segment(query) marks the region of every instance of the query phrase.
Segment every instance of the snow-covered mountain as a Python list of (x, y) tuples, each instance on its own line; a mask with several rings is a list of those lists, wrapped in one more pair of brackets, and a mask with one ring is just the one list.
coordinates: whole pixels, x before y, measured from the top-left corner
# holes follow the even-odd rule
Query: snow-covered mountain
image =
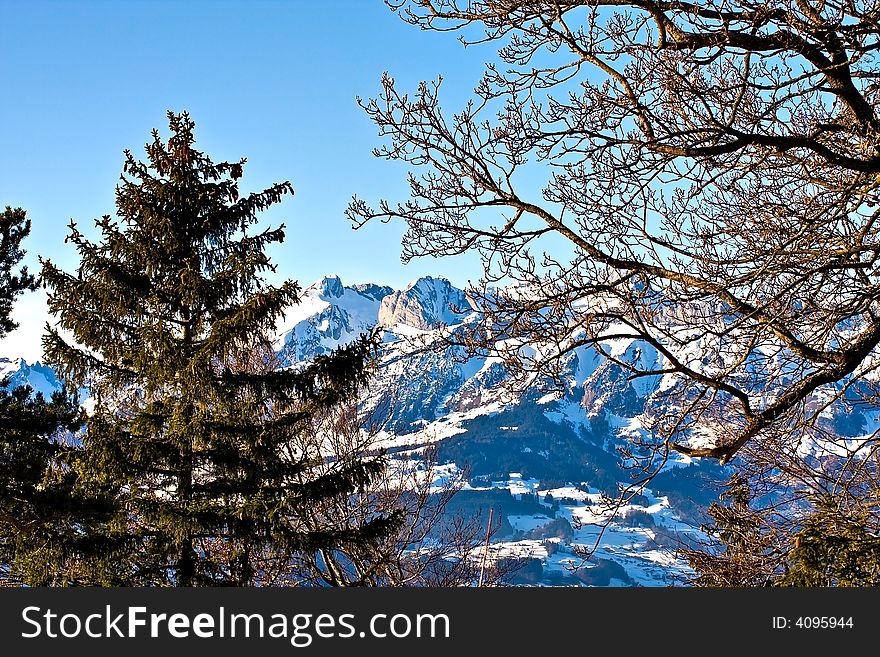
[(306, 361), (318, 355), (330, 352), (337, 347), (347, 343), (374, 327), (384, 298), (393, 293), (393, 288), (369, 284), (344, 287), (338, 276), (328, 276), (305, 288), (301, 294), (300, 303), (290, 308), (278, 326), (275, 347), (280, 360), (285, 365)]
[[(726, 474), (715, 462), (673, 458), (646, 489), (615, 510), (602, 503), (632, 481), (632, 472), (621, 466), (618, 448), (646, 435), (650, 415), (661, 411), (675, 382), (667, 376), (629, 378), (624, 368), (600, 355), (593, 347), (580, 347), (566, 356), (561, 373), (565, 385), (560, 394), (544, 394), (536, 385), (511, 395), (506, 368), (497, 356), (467, 356), (462, 348), (442, 341), (440, 335), (463, 330), (479, 317), (467, 295), (443, 278), (423, 277), (398, 290), (375, 284), (345, 285), (337, 276), (327, 276), (302, 290), (300, 302), (288, 310), (277, 328), (275, 348), (282, 366), (296, 366), (378, 327), (382, 333), (381, 366), (363, 402), (383, 428), (379, 436), (394, 457), (410, 459), (431, 444), (444, 468), (464, 471), (469, 484), (450, 507), (469, 514), (482, 505), (497, 508), (503, 524), (492, 540), (495, 556), (522, 559), (530, 564), (524, 584), (669, 585), (687, 570), (674, 556), (674, 548), (697, 538), (704, 508), (716, 498)], [(20, 361), (0, 360), (0, 375), (10, 373), (13, 384), (26, 383), (46, 394), (59, 384), (49, 368)], [(658, 352), (648, 344), (630, 339), (615, 339), (604, 345), (618, 360), (645, 368), (660, 365)], [(829, 421), (840, 435), (855, 435), (877, 425), (876, 418), (865, 409), (835, 407), (829, 411)], [(591, 561), (576, 569), (581, 547), (593, 547), (603, 524), (607, 525)]]
[(41, 393), (48, 399), (54, 391), (61, 388), (61, 383), (52, 369), (39, 363), (29, 364), (23, 358), (11, 359), (0, 357), (0, 384), (9, 376), (8, 385), (12, 388), (27, 385), (36, 393)]
[[(545, 584), (572, 570), (561, 567), (571, 562), (577, 545), (590, 546), (605, 521), (611, 520), (593, 557), (617, 574), (608, 584), (668, 585), (686, 570), (669, 549), (697, 539), (705, 508), (715, 500), (728, 473), (714, 461), (673, 455), (647, 489), (613, 512), (600, 502), (632, 482), (634, 471), (622, 467), (618, 449), (648, 436), (652, 417), (672, 410), (670, 393), (678, 383), (670, 374), (630, 378), (628, 369), (600, 355), (593, 347), (579, 347), (567, 355), (561, 366), (562, 394), (543, 394), (537, 385), (511, 395), (506, 368), (497, 356), (470, 356), (440, 337), (464, 329), (479, 318), (466, 294), (442, 278), (425, 277), (397, 290), (376, 286), (345, 286), (334, 276), (309, 286), (296, 313), (292, 313), (281, 332), (283, 362), (288, 365), (329, 350), (362, 332), (379, 326), (383, 333), (383, 362), (364, 402), (381, 422), (386, 446), (402, 455), (432, 444), (441, 463), (466, 470), (472, 495), (480, 495), (485, 502), (502, 504), (499, 491), (507, 491), (504, 531), (495, 537), (498, 553), (538, 561), (544, 574), (536, 579)], [(834, 402), (826, 414), (827, 429), (837, 435), (856, 436), (878, 427), (877, 410)], [(641, 340), (617, 338), (602, 344), (617, 360), (641, 370), (662, 370), (662, 358), (655, 348)], [(564, 539), (554, 535), (563, 520), (571, 530)], [(525, 345), (525, 349), (540, 350), (540, 345)]]
[[(366, 331), (379, 327), (384, 337), (381, 364), (364, 402), (382, 424), (385, 447), (404, 458), (431, 444), (443, 466), (466, 471), (469, 491), (451, 506), (465, 513), (496, 504), (504, 523), (492, 542), (496, 556), (528, 560), (535, 584), (592, 582), (584, 573), (594, 573), (601, 583), (624, 585), (668, 585), (685, 570), (671, 555), (671, 547), (693, 539), (702, 518), (698, 512), (714, 499), (722, 473), (718, 467), (682, 459), (656, 480), (656, 486), (616, 510), (617, 517), (606, 529), (589, 567), (601, 570), (580, 571), (570, 567), (579, 560), (577, 546), (593, 547), (602, 525), (615, 513), (602, 502), (617, 495), (619, 485), (629, 483), (630, 472), (622, 469), (615, 449), (631, 436), (644, 432), (643, 415), (664, 383), (658, 376), (630, 381), (621, 367), (608, 361), (591, 348), (580, 348), (571, 353), (565, 363), (566, 390), (562, 396), (544, 394), (535, 388), (511, 396), (506, 369), (498, 357), (466, 355), (462, 348), (442, 342), (440, 334), (464, 329), (478, 317), (465, 293), (442, 278), (423, 277), (398, 290), (372, 285), (345, 286), (337, 277), (326, 277), (305, 289), (300, 304), (289, 312), (279, 330), (278, 351), (284, 365), (291, 366), (332, 349)], [(654, 364), (659, 355), (652, 347), (632, 341), (618, 340), (607, 346), (618, 359), (646, 366)], [(608, 578), (597, 576), (606, 567)]]

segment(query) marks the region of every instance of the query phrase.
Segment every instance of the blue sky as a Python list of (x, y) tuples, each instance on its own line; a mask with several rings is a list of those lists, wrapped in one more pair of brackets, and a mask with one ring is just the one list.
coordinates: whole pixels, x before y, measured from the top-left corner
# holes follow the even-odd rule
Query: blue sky
[[(418, 81), (444, 75), (444, 110), (457, 111), (468, 97), (493, 51), (462, 47), (454, 33), (425, 32), (403, 22), (380, 0), (1, 0), (0, 9), (0, 181), (0, 204), (25, 208), (33, 224), (26, 260), (34, 269), (39, 254), (72, 271), (77, 266), (76, 252), (63, 241), (71, 218), (92, 238), (94, 218), (115, 212), (114, 193), (127, 147), (140, 159), (153, 127), (167, 137), (166, 111), (188, 111), (196, 123), (196, 146), (217, 161), (248, 158), (241, 191), (254, 191), (283, 180), (291, 181), (296, 194), (263, 215), (262, 225), (287, 224), (287, 241), (271, 251), (280, 278), (293, 278), (305, 285), (329, 273), (340, 275), (344, 283), (373, 282), (399, 287), (423, 275), (442, 275), (461, 287), (480, 275), (476, 257), (420, 261), (402, 266), (399, 255), (403, 225), (375, 223), (355, 232), (343, 213), (353, 193), (373, 202), (379, 198), (402, 199), (407, 195), (404, 167), (374, 157), (370, 151), (381, 144), (377, 130), (355, 100), (377, 96), (383, 71), (388, 71), (405, 89), (415, 89)], [(23, 326), (0, 343), (0, 356), (41, 357), (40, 337), (45, 319), (41, 294), (22, 297), (13, 315)]]

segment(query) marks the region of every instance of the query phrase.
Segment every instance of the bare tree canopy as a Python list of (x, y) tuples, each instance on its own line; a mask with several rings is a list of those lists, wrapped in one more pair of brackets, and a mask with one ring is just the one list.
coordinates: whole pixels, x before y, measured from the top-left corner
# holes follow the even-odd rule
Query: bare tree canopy
[[(407, 94), (386, 74), (380, 97), (360, 102), (385, 139), (377, 156), (411, 164), (410, 199), (371, 206), (355, 196), (347, 211), (356, 227), (372, 220), (404, 220), (403, 259), (479, 252), (486, 273), (471, 292), (486, 320), (466, 340), (474, 350), (500, 351), (526, 380), (538, 374), (556, 375), (565, 356), (580, 345), (592, 345), (614, 358), (602, 344), (615, 337), (643, 340), (661, 355), (654, 366), (632, 368), (632, 376), (663, 376), (675, 381), (675, 412), (656, 419), (654, 453), (677, 452), (727, 462), (745, 447), (770, 438), (794, 450), (832, 399), (873, 394), (880, 328), (880, 133), (878, 67), (880, 2), (776, 0), (770, 2), (573, 0), (387, 0), (392, 10), (420, 29), (458, 32), (466, 45), (487, 44), (497, 50), (470, 102), (454, 114), (442, 111), (440, 79)], [(526, 341), (543, 345), (533, 357), (519, 348)], [(874, 449), (873, 439), (844, 449)]]

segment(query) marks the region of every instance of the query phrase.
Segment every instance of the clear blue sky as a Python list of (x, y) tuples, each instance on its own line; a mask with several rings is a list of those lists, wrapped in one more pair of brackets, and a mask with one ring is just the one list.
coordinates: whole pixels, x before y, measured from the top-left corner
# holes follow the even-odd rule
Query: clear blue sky
[[(491, 50), (463, 47), (452, 33), (425, 32), (403, 22), (380, 0), (0, 0), (0, 204), (25, 208), (33, 224), (26, 261), (35, 269), (37, 255), (48, 257), (70, 271), (77, 266), (75, 251), (63, 242), (71, 218), (92, 238), (94, 218), (115, 212), (114, 193), (127, 147), (140, 159), (153, 127), (167, 137), (166, 110), (188, 111), (196, 123), (196, 146), (217, 161), (248, 158), (241, 191), (254, 191), (283, 180), (291, 181), (296, 194), (263, 215), (263, 225), (287, 224), (288, 239), (271, 253), (280, 278), (293, 278), (305, 285), (331, 272), (347, 283), (374, 282), (400, 287), (423, 275), (442, 275), (461, 286), (480, 276), (476, 258), (425, 260), (402, 266), (399, 256), (403, 226), (377, 223), (354, 232), (343, 213), (351, 197), (403, 199), (406, 195), (405, 168), (373, 157), (370, 151), (381, 144), (377, 130), (355, 100), (377, 96), (383, 71), (387, 71), (408, 90), (422, 80), (444, 75), (444, 110), (457, 112), (479, 78)], [(41, 295), (24, 296), (14, 314), (23, 327), (0, 343), (0, 355), (39, 359), (43, 316)]]

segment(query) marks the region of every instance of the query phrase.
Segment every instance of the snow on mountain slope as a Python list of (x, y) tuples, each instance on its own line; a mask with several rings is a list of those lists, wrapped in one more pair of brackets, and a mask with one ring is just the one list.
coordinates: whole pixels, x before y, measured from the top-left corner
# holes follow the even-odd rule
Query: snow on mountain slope
[(316, 282), (303, 290), (300, 303), (288, 309), (276, 330), (277, 338), (275, 345), (281, 364), (286, 365), (306, 361), (320, 354), (328, 353), (337, 347), (348, 343), (375, 326), (382, 298), (393, 292), (392, 288), (373, 285), (364, 285), (352, 287), (344, 287), (338, 276), (328, 276)]
[[(508, 373), (499, 358), (490, 356), (467, 356), (462, 348), (445, 343), (442, 332), (460, 333), (479, 318), (464, 292), (442, 278), (424, 277), (398, 291), (375, 285), (345, 286), (337, 276), (321, 279), (304, 290), (300, 303), (290, 309), (276, 331), (279, 362), (290, 367), (327, 352), (378, 326), (384, 330), (380, 367), (364, 403), (381, 423), (390, 442), (400, 447), (409, 435), (412, 445), (434, 442), (440, 437), (461, 434), (479, 416), (496, 414), (503, 408), (520, 408), (530, 415), (538, 415), (580, 436), (588, 436), (611, 452), (622, 440), (646, 436), (648, 421), (641, 416), (666, 402), (667, 393), (677, 385), (670, 377), (652, 376), (630, 379), (628, 365), (641, 370), (662, 368), (661, 357), (652, 345), (632, 339), (608, 339), (602, 348), (619, 362), (609, 361), (593, 347), (578, 347), (562, 361), (562, 378), (566, 386), (561, 394), (536, 400), (509, 392)], [(521, 345), (523, 352), (536, 353), (542, 345)], [(669, 464), (688, 463), (688, 459), (672, 459)]]

